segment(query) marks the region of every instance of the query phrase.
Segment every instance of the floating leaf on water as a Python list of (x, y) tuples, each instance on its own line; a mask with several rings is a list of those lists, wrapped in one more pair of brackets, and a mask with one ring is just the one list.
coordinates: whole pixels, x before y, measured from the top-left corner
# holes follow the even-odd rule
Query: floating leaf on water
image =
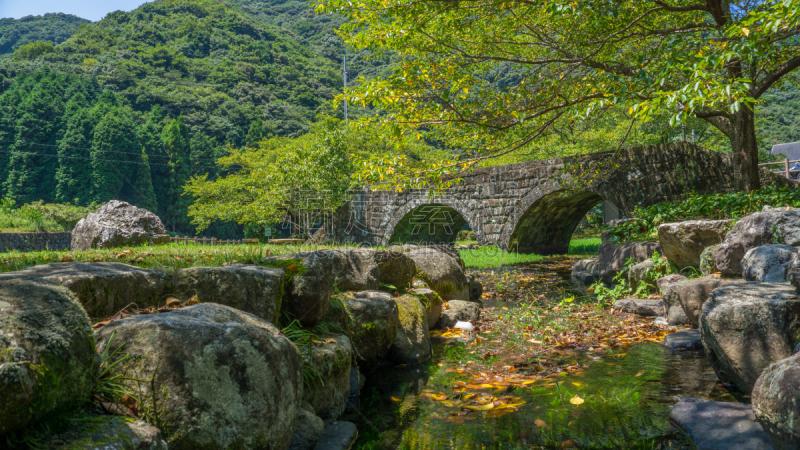
[(645, 374), (645, 371), (640, 371), (635, 374), (635, 377), (637, 377), (641, 376)]
[(401, 400), (400, 398), (396, 397), (392, 396), (394, 397), (391, 397), (391, 400), (395, 402), (400, 402)]
[(575, 396), (570, 399), (570, 403), (577, 406), (578, 405), (580, 405), (584, 403), (584, 399), (583, 399), (576, 394)]
[(535, 425), (536, 426), (540, 428), (552, 429), (552, 427), (550, 426), (544, 421), (540, 419), (535, 419), (534, 423)]
[(431, 394), (431, 398), (434, 400), (438, 401), (442, 401), (447, 399), (447, 396), (443, 394)]
[(577, 444), (572, 440), (566, 440), (568, 441), (564, 441), (561, 446), (562, 449), (571, 448), (578, 448)]
[(572, 382), (572, 384), (578, 387), (582, 387), (585, 386), (585, 383), (579, 382)]

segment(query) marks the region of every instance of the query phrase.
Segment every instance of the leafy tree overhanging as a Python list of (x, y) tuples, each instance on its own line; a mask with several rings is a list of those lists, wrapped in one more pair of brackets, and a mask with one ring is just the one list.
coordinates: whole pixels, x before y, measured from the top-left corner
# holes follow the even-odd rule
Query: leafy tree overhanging
[[(533, 141), (559, 120), (579, 120), (610, 104), (625, 107), (634, 118), (645, 119), (659, 110), (673, 111), (673, 121), (686, 121), (691, 115), (707, 121), (727, 136), (733, 150), (736, 188), (750, 191), (760, 188), (754, 112), (760, 98), (769, 90), (790, 79), (786, 77), (800, 65), (800, 46), (797, 41), (800, 0), (767, 1), (689, 0), (470, 0), (450, 1), (428, 0), (324, 0), (316, 10), (346, 14), (351, 20), (339, 29), (349, 44), (356, 47), (398, 52), (402, 57), (394, 74), (385, 79), (367, 80), (346, 94), (351, 101), (374, 105), (386, 111), (383, 119), (411, 129), (430, 128), (449, 144), (471, 150), (470, 163), (512, 152)], [(514, 82), (499, 84), (511, 75)], [(452, 168), (465, 167), (464, 159)]]

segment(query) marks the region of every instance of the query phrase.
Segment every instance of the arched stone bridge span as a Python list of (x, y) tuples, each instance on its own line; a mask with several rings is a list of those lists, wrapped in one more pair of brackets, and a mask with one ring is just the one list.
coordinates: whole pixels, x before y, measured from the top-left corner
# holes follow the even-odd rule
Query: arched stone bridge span
[(403, 242), (454, 242), (457, 233), (466, 223), (474, 232), (480, 245), (497, 245), (504, 249), (526, 253), (566, 253), (571, 236), (581, 220), (590, 209), (603, 200), (608, 200), (617, 206), (623, 214), (630, 215), (636, 206), (646, 206), (664, 201), (682, 198), (692, 191), (702, 194), (730, 191), (733, 185), (731, 157), (684, 143), (624, 149), (614, 153), (601, 153), (536, 161), (478, 169), (458, 176), (463, 179), (457, 186), (432, 195), (427, 191), (416, 190), (399, 193), (388, 191), (360, 191), (337, 215), (332, 233), (336, 239), (373, 245), (385, 245)]

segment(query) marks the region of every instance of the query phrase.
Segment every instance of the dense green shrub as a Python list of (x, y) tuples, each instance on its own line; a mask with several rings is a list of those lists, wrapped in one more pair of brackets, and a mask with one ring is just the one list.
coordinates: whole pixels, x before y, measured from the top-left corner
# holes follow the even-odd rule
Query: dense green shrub
[(80, 219), (98, 209), (100, 205), (94, 203), (84, 207), (67, 204), (46, 204), (41, 201), (29, 203), (16, 208), (14, 200), (5, 198), (0, 201), (0, 230), (31, 232), (71, 231)]
[(675, 202), (663, 202), (644, 208), (635, 208), (633, 215), (637, 220), (620, 224), (609, 230), (610, 234), (617, 237), (622, 242), (627, 242), (657, 239), (657, 229), (660, 224), (692, 219), (737, 219), (761, 210), (764, 206), (779, 207), (784, 206), (793, 207), (800, 207), (800, 189), (780, 188), (773, 185), (751, 193), (743, 192), (738, 192), (704, 195), (691, 194), (686, 200)]

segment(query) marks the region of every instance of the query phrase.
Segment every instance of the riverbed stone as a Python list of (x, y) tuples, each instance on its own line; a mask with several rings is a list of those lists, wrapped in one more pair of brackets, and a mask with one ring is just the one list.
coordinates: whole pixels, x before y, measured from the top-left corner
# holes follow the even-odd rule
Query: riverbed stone
[(664, 346), (672, 350), (699, 350), (703, 348), (702, 344), (701, 335), (699, 329), (690, 329), (688, 330), (682, 330), (667, 335), (664, 340)]
[(195, 267), (177, 270), (172, 277), (173, 293), (182, 300), (187, 300), (196, 295), (201, 302), (210, 302), (226, 305), (247, 312), (277, 325), (280, 315), (280, 310), (283, 294), (284, 273), (282, 269), (269, 268), (250, 264), (232, 264), (221, 267)]
[(474, 323), (481, 317), (481, 309), (480, 305), (474, 302), (470, 302), (458, 300), (451, 300), (446, 303), (446, 307), (442, 310), (442, 315), (437, 326), (440, 328), (454, 328), (457, 322), (462, 321)]
[(769, 439), (762, 427), (756, 420), (750, 405), (732, 402), (718, 402), (693, 398), (685, 398), (673, 406), (669, 421), (690, 437), (697, 449), (710, 450), (772, 450)]
[(734, 383), (742, 390), (750, 392), (761, 372), (771, 364), (792, 355), (793, 348), (800, 340), (800, 297), (791, 285), (784, 283), (749, 282), (715, 288), (703, 306), (700, 329), (706, 356), (720, 379)]
[(635, 242), (624, 244), (612, 244), (608, 243), (600, 245), (598, 251), (598, 261), (597, 268), (599, 275), (605, 283), (612, 283), (615, 276), (624, 269), (626, 263), (629, 258), (636, 263), (642, 262), (649, 259), (655, 251), (659, 251), (659, 242)]
[(758, 378), (752, 393), (752, 403), (755, 416), (764, 428), (776, 449), (795, 449), (800, 448), (800, 423), (797, 419), (800, 415), (800, 359), (799, 353), (770, 365)]
[(716, 250), (716, 266), (722, 273), (734, 275), (741, 275), (741, 262), (748, 250), (764, 245), (773, 244), (782, 244), (795, 247), (800, 245), (800, 209), (780, 208), (755, 213), (740, 219), (726, 236), (724, 240)]
[(630, 267), (628, 273), (628, 282), (632, 289), (637, 290), (642, 283), (648, 285), (647, 292), (655, 292), (657, 289), (657, 279), (664, 274), (664, 269), (658, 269), (656, 266), (657, 262), (650, 259), (647, 260)]
[(747, 251), (742, 259), (741, 265), (742, 275), (745, 280), (750, 281), (779, 282), (787, 281), (788, 277), (788, 273), (793, 261), (797, 258), (798, 252), (797, 248), (781, 244), (770, 244), (752, 248)]
[(576, 262), (571, 273), (571, 278), (579, 281), (585, 284), (592, 284), (600, 278), (597, 266), (598, 262), (598, 258), (590, 258), (586, 259), (583, 259)]
[(71, 250), (88, 250), (94, 248), (132, 247), (131, 246), (164, 244), (170, 242), (170, 238), (164, 226), (159, 217), (149, 211), (118, 200), (112, 200), (102, 206), (95, 212), (89, 214), (78, 222), (72, 232)]
[(350, 370), (352, 358), (352, 348), (351, 343), (347, 336), (335, 334), (323, 334), (310, 346), (299, 348), (303, 361), (304, 366), (312, 368), (318, 378), (311, 388), (304, 390), (303, 397), (313, 408), (317, 416), (325, 420), (334, 419), (344, 412), (350, 392)]
[(668, 325), (679, 325), (686, 324), (689, 320), (682, 306), (678, 305), (667, 307), (667, 315), (666, 319)]
[(302, 397), (303, 381), (301, 356), (294, 344), (273, 325), (253, 315), (223, 305), (203, 303), (167, 313), (133, 316), (102, 327), (96, 333), (99, 348), (123, 344), (121, 351), (131, 355), (129, 359), (113, 368), (111, 374), (152, 381), (136, 384), (135, 391), (141, 410), (155, 422), (166, 424), (161, 428), (171, 449), (274, 448), (287, 448), (295, 431), (298, 410)]
[(470, 300), (470, 292), (465, 272), (456, 259), (447, 254), (433, 248), (425, 247), (406, 253), (414, 262), (417, 268), (417, 278), (426, 282), (430, 288), (439, 294), (443, 300)]
[(330, 304), (330, 299), (333, 288), (333, 257), (328, 250), (305, 252), (292, 255), (286, 255), (264, 258), (261, 265), (277, 268), (284, 270), (286, 279), (281, 310), (289, 313), (293, 318), (298, 320), (305, 326), (312, 327), (324, 319)]
[(658, 228), (658, 237), (663, 255), (680, 269), (688, 267), (700, 268), (701, 254), (707, 247), (720, 244), (733, 224), (733, 220), (691, 220), (689, 221), (661, 224)]
[(387, 354), (396, 337), (398, 324), (398, 312), (397, 305), (389, 293), (378, 291), (364, 291), (341, 297), (349, 328), (352, 332), (351, 337), (356, 360), (359, 365), (367, 367), (374, 365)]
[(49, 436), (42, 442), (43, 448), (101, 450), (114, 449), (137, 450), (167, 450), (168, 446), (160, 430), (154, 426), (144, 421), (128, 417), (112, 415), (99, 415), (69, 420), (69, 429), (55, 435)]
[(81, 306), (70, 292), (54, 283), (35, 283), (25, 280), (0, 280), (0, 393), (0, 436), (35, 423), (51, 414), (79, 407), (90, 400), (94, 384), (95, 343), (88, 317)]
[(357, 439), (358, 433), (356, 426), (350, 422), (342, 421), (338, 421), (330, 423), (326, 426), (314, 450), (349, 450), (353, 445)]
[(431, 346), (426, 309), (417, 297), (407, 294), (392, 299), (396, 305), (398, 313), (398, 323), (396, 334), (388, 353), (388, 358), (393, 362), (399, 364), (413, 364), (428, 361), (431, 357)]
[(312, 407), (308, 403), (304, 402), (298, 411), (297, 424), (289, 446), (289, 450), (306, 450), (314, 448), (324, 430), (325, 426), (324, 422), (320, 417), (316, 416)]
[(473, 302), (482, 303), (483, 286), (481, 282), (476, 277), (472, 275), (468, 275), (469, 295), (469, 301)]
[(625, 298), (616, 301), (613, 306), (613, 309), (622, 312), (645, 317), (650, 317), (663, 316), (665, 312), (664, 304), (663, 300), (653, 299)]
[(662, 299), (667, 307), (678, 306), (681, 304), (678, 296), (678, 287), (687, 280), (686, 276), (678, 274), (670, 274), (659, 278), (656, 282), (658, 288), (662, 295)]
[(711, 275), (688, 280), (680, 285), (678, 289), (678, 295), (680, 303), (688, 319), (693, 325), (698, 326), (702, 307), (705, 302), (713, 290), (721, 286), (732, 284), (743, 283), (745, 280), (737, 279), (727, 279)]
[(411, 283), (416, 273), (416, 266), (413, 260), (405, 254), (399, 252), (384, 250), (379, 250), (374, 252), (374, 258), (377, 264), (379, 273), (379, 283), (393, 286), (398, 289), (402, 289), (408, 287)]
[(430, 289), (424, 288), (416, 288), (410, 290), (411, 293), (417, 296), (426, 308), (426, 313), (429, 329), (433, 329), (441, 317), (444, 303), (440, 296), (437, 293)]
[(132, 305), (142, 308), (157, 305), (162, 298), (170, 279), (166, 272), (160, 270), (144, 269), (122, 263), (106, 262), (85, 263), (81, 262), (62, 262), (34, 266), (20, 271), (4, 273), (0, 275), (0, 282), (12, 279), (22, 278), (34, 281), (40, 279), (55, 282), (69, 289), (76, 297), (90, 317), (100, 319), (112, 316), (127, 306)]

